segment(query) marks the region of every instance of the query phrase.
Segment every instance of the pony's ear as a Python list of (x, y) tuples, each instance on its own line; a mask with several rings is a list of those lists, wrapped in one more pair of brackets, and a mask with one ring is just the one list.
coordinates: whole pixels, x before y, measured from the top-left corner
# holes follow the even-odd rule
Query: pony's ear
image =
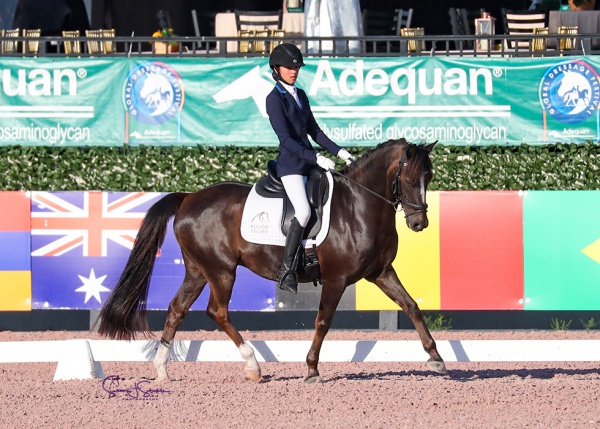
[(438, 142), (437, 139), (436, 141), (430, 144), (425, 146), (425, 149), (429, 152), (431, 152), (435, 146)]
[(411, 159), (415, 154), (417, 150), (417, 145), (416, 145), (413, 143), (409, 143), (406, 149), (406, 157), (407, 159)]

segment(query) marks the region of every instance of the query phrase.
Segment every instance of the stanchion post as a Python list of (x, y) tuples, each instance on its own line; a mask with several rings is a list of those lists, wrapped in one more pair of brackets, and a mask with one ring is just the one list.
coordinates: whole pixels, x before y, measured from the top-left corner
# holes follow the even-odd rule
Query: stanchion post
[(379, 329), (385, 331), (396, 331), (398, 328), (398, 311), (379, 311)]

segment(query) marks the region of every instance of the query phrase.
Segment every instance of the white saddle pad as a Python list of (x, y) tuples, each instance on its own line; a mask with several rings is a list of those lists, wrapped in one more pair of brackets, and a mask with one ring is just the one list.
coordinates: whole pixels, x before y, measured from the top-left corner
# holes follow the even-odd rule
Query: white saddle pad
[[(255, 189), (256, 185), (254, 185), (251, 190), (244, 207), (241, 225), (241, 235), (247, 241), (252, 243), (284, 246), (286, 238), (281, 231), (281, 220), (283, 209), (283, 199), (279, 198), (266, 198), (259, 195)], [(317, 236), (313, 239), (304, 240), (303, 243), (306, 247), (318, 246), (324, 241), (328, 234), (330, 221), (330, 212), (333, 189), (333, 180), (331, 172), (326, 172), (326, 176), (329, 183), (328, 196), (326, 204), (323, 208), (323, 212), (321, 228)]]

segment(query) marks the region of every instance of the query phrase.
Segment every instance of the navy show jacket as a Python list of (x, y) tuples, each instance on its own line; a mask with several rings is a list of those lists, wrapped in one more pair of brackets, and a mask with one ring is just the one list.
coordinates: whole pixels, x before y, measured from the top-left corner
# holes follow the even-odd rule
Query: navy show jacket
[(266, 98), (266, 110), (271, 124), (279, 140), (279, 154), (277, 160), (277, 173), (278, 177), (293, 174), (307, 175), (312, 167), (316, 162), (316, 154), (309, 140), (308, 135), (319, 145), (336, 157), (341, 148), (328, 137), (324, 133), (317, 123), (311, 110), (308, 98), (302, 89), (297, 88), (297, 94), (303, 108), (299, 107), (291, 93), (284, 88), (282, 84), (278, 82)]

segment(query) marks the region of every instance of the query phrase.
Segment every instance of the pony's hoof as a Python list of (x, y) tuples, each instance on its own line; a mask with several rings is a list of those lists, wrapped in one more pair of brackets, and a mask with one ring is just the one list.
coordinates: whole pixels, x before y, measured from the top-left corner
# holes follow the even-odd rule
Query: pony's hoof
[(427, 362), (428, 366), (432, 369), (437, 373), (442, 374), (446, 374), (447, 370), (444, 362), (442, 361), (435, 361), (431, 359), (430, 358)]
[(170, 383), (172, 381), (170, 377), (168, 376), (159, 376), (155, 379), (155, 383), (160, 384), (166, 383)]
[(314, 376), (307, 376), (304, 380), (305, 383), (308, 384), (315, 384), (322, 383), (322, 380), (320, 376), (318, 375)]
[(259, 381), (263, 378), (262, 377), (260, 369), (256, 370), (252, 370), (246, 369), (244, 370), (245, 374), (245, 377), (250, 380), (255, 381)]

